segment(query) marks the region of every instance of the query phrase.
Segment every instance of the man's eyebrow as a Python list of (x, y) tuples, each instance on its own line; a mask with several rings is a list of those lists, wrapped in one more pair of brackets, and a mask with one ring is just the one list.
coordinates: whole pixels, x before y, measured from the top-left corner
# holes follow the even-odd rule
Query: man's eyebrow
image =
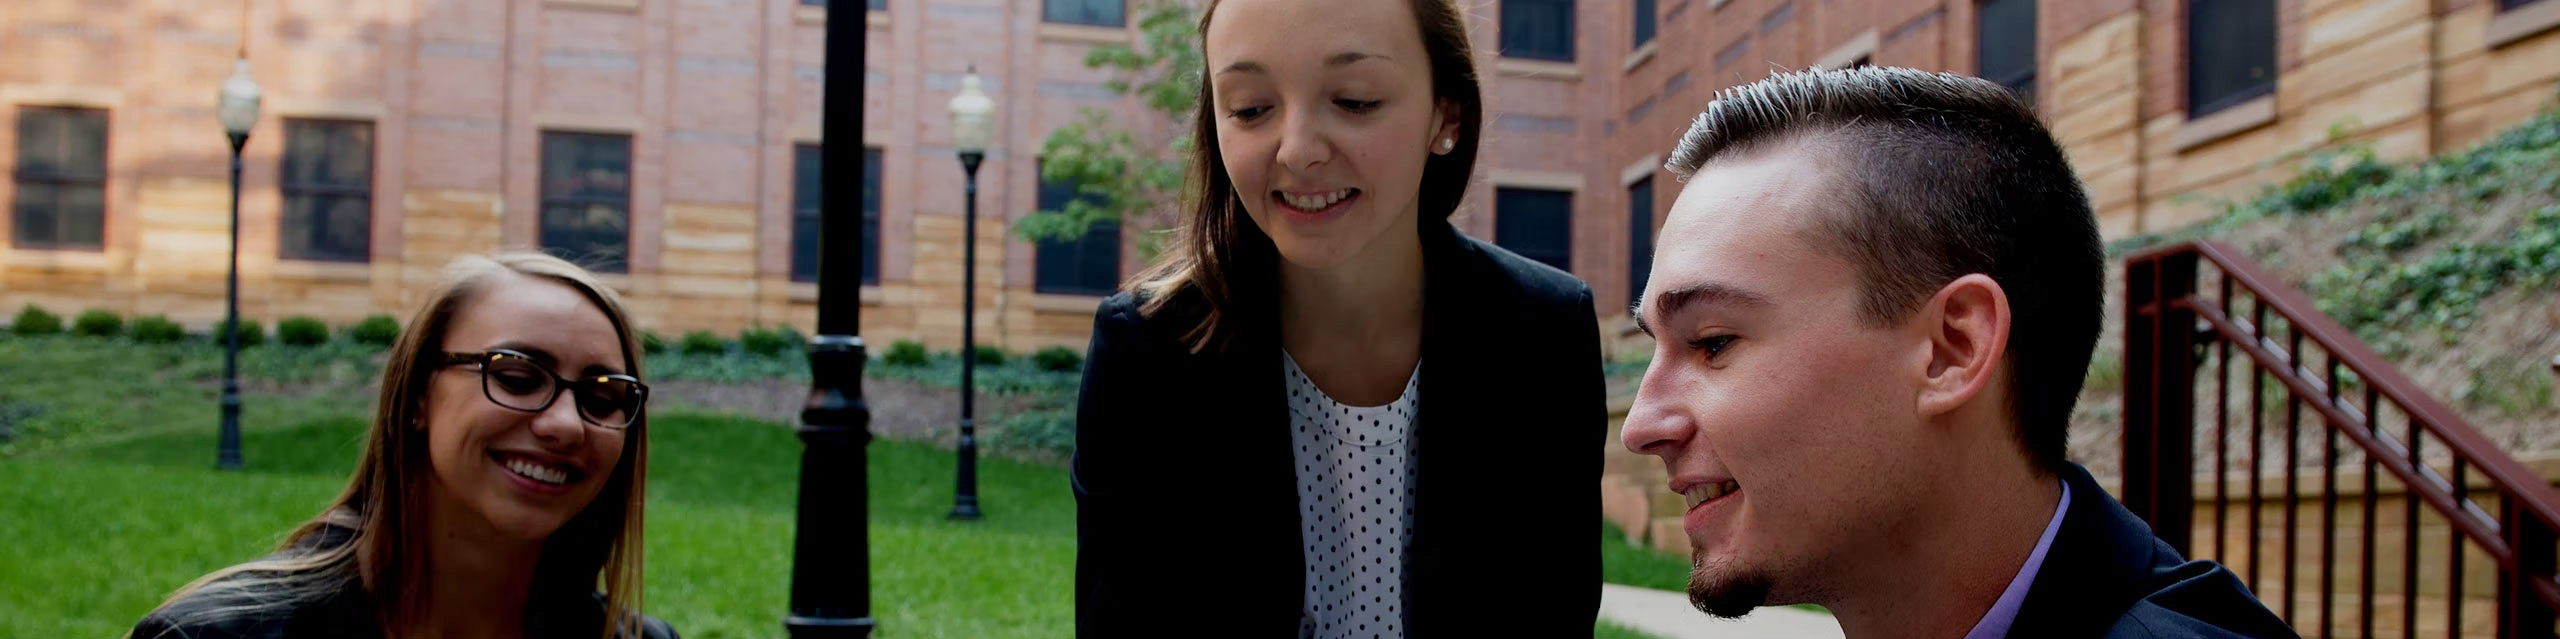
[(1701, 305), (1715, 305), (1745, 307), (1764, 307), (1773, 304), (1768, 296), (1732, 285), (1715, 282), (1707, 282), (1665, 291), (1655, 296), (1650, 306), (1640, 301), (1631, 307), (1631, 312), (1635, 317), (1638, 328), (1650, 337), (1657, 337), (1646, 318), (1645, 308), (1659, 308), (1659, 315), (1667, 316), (1681, 312), (1692, 306)]

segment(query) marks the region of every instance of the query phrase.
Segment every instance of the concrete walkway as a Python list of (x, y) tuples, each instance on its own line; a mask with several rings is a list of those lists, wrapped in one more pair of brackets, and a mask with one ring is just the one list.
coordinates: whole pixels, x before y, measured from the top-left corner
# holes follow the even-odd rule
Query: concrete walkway
[(1844, 635), (1830, 615), (1800, 609), (1780, 607), (1763, 608), (1737, 620), (1723, 620), (1701, 613), (1688, 603), (1685, 594), (1616, 584), (1604, 584), (1600, 617), (1615, 624), (1666, 639), (1839, 639)]

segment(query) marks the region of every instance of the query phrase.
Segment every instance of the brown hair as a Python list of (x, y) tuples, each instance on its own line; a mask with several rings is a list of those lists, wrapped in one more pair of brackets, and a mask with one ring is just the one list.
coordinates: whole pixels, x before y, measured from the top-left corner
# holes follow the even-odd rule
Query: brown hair
[[(1176, 226), (1173, 244), (1163, 257), (1131, 279), (1123, 288), (1140, 300), (1142, 313), (1157, 318), (1177, 299), (1190, 298), (1181, 304), (1185, 316), (1172, 321), (1189, 324), (1183, 335), (1195, 352), (1223, 347), (1236, 333), (1234, 318), (1252, 313), (1238, 308), (1249, 302), (1237, 292), (1241, 286), (1274, 281), (1279, 258), (1270, 238), (1244, 214), (1242, 201), (1224, 167), (1216, 134), (1216, 113), (1212, 88), (1205, 67), (1196, 81), (1198, 92), (1183, 213)], [(1419, 191), (1419, 216), (1424, 220), (1446, 220), (1462, 200), (1472, 176), (1483, 120), (1482, 95), (1463, 14), (1453, 0), (1410, 0), (1430, 66), (1435, 100), (1454, 108), (1459, 126), (1455, 149), (1427, 160)], [(1219, 0), (1208, 0), (1200, 16), (1199, 31), (1204, 39)]]
[[(224, 597), (224, 604), (202, 612), (215, 617), (236, 617), (306, 603), (361, 582), (372, 597), (384, 628), (401, 629), (417, 621), (425, 593), (421, 586), (428, 540), (424, 529), (425, 489), (432, 479), (423, 423), (428, 388), (444, 350), (443, 337), (458, 314), (484, 291), (505, 277), (527, 277), (560, 283), (580, 292), (608, 318), (622, 347), (626, 374), (642, 377), (642, 346), (617, 295), (582, 267), (540, 253), (508, 253), (490, 257), (466, 256), (449, 265), (445, 280), (412, 317), (389, 351), (375, 417), (360, 461), (348, 484), (328, 509), (290, 533), (277, 556), (217, 570), (178, 589), (162, 606), (191, 595)], [(645, 408), (628, 427), (620, 460), (595, 500), (546, 540), (535, 578), (536, 595), (555, 589), (602, 587), (605, 597), (604, 637), (638, 633), (642, 582), (642, 540), (647, 421)], [(344, 543), (319, 544), (333, 528), (353, 532)], [(175, 625), (204, 619), (172, 619)]]
[(1901, 321), (1947, 283), (1969, 273), (1987, 274), (2003, 288), (2014, 315), (2007, 346), (2009, 405), (2022, 444), (2036, 464), (2050, 471), (2063, 464), (2067, 421), (2082, 384), (2101, 321), (2104, 257), (2089, 201), (2061, 149), (2028, 105), (1998, 84), (1976, 78), (1898, 68), (1871, 67), (1784, 73), (1721, 92), (1686, 133), (1665, 166), (1684, 180), (1715, 158), (1796, 142), (1846, 159), (1849, 173), (1829, 178), (1848, 206), (1820, 221), (1821, 237), (1854, 264), (1860, 276), (1862, 315), (1877, 325)]

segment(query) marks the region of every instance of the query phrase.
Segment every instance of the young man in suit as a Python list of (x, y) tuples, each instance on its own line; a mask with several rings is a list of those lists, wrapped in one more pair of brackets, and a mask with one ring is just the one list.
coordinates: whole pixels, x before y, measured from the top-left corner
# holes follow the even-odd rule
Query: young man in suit
[(1637, 319), (1659, 344), (1623, 430), (1624, 446), (1664, 459), (1672, 489), (1688, 497), (1683, 527), (1693, 547), (1690, 600), (1706, 613), (1733, 618), (1765, 604), (1815, 603), (1830, 608), (1851, 638), (2293, 637), (2229, 572), (2214, 563), (2182, 559), (2064, 455), (2065, 431), (2102, 320), (2103, 254), (2088, 201), (2058, 146), (2027, 105), (1986, 80), (1903, 69), (1859, 68), (1782, 74), (1722, 93), (1683, 137), (1667, 166), (1687, 181), (1664, 226)]

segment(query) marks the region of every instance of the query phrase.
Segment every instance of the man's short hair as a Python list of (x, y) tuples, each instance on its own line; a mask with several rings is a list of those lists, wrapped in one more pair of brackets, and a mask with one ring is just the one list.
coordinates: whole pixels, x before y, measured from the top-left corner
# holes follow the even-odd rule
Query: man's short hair
[(1721, 92), (1685, 134), (1665, 167), (1684, 180), (1716, 159), (1782, 144), (1798, 144), (1843, 158), (1847, 171), (1830, 176), (1828, 187), (1846, 204), (1818, 222), (1820, 240), (1849, 259), (1860, 275), (1862, 315), (1879, 325), (1902, 321), (1948, 282), (1970, 273), (1987, 274), (2005, 290), (2013, 317), (2008, 343), (2010, 405), (2020, 440), (2034, 462), (2049, 471), (2062, 465), (2070, 413), (2082, 386), (2102, 316), (2104, 257), (2090, 204), (2061, 149), (2027, 104), (1999, 85), (1977, 78), (1899, 68), (1865, 67), (1784, 73)]

